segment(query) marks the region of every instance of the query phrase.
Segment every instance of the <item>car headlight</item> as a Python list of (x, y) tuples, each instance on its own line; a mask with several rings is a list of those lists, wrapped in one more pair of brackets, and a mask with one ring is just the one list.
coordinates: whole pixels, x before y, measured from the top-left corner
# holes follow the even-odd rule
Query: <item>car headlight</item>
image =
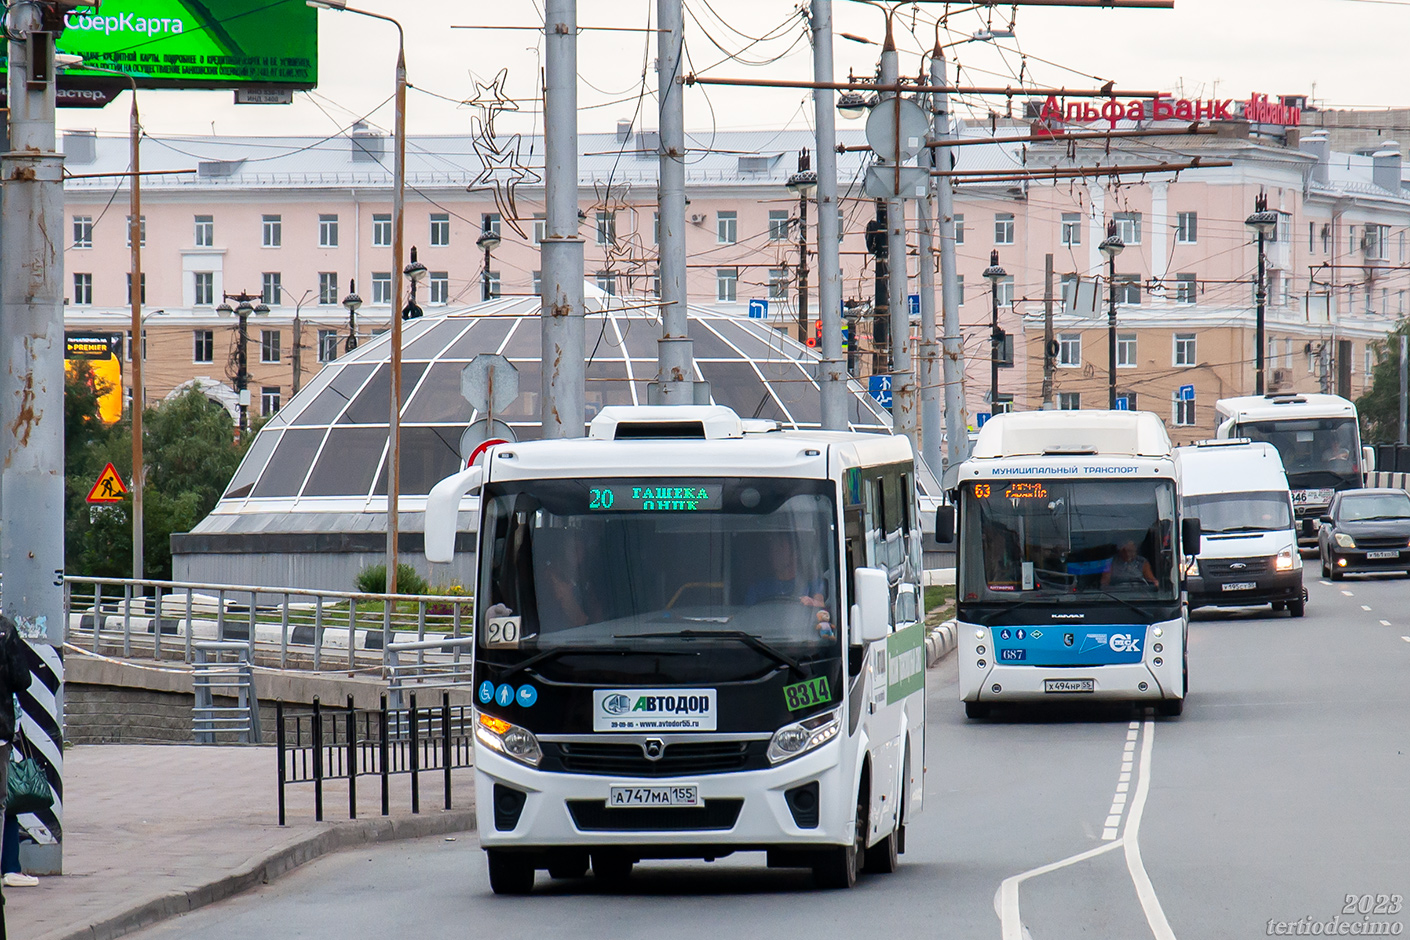
[(477, 711), (475, 730), (476, 737), (482, 744), (504, 755), (527, 765), (537, 767), (542, 760), (543, 755), (536, 737), (528, 730), (496, 717)]
[(774, 733), (767, 751), (768, 760), (774, 764), (795, 758), (817, 748), (836, 737), (840, 730), (842, 709), (838, 708), (783, 727)]
[(1349, 549), (1354, 549), (1357, 545), (1352, 537), (1344, 533), (1335, 533), (1333, 539), (1338, 547)]
[(1288, 571), (1294, 569), (1294, 557), (1292, 549), (1285, 549), (1276, 556), (1274, 566), (1276, 571)]
[(1199, 576), (1199, 570), (1197, 558), (1192, 557), (1185, 559), (1182, 563), (1182, 574), (1187, 577)]

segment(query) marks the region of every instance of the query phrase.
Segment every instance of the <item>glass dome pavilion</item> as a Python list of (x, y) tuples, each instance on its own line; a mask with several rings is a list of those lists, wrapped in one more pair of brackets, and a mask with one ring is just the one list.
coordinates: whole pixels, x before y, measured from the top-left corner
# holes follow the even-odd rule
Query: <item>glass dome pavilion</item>
[[(385, 543), (390, 334), (382, 334), (329, 364), (261, 428), (216, 509), (190, 532), (172, 536), (176, 579), (187, 581), (349, 589), (357, 570), (382, 561)], [(501, 353), (518, 368), (520, 395), (498, 418), (508, 424), (521, 441), (540, 437), (540, 298), (514, 297), (486, 301), (464, 309), (434, 313), (403, 323), (400, 520), (405, 560), (426, 572), (422, 543), (425, 497), (434, 484), (461, 467), (460, 438), (470, 423), (480, 417), (461, 395), (460, 372), (478, 353)], [(689, 314), (697, 377), (709, 383), (713, 401), (742, 415), (778, 421), (785, 428), (819, 427), (818, 353), (762, 321), (691, 307)], [(631, 309), (631, 301), (616, 300), (605, 310), (600, 293), (588, 288), (586, 398), (588, 421), (605, 405), (646, 404), (647, 384), (655, 378), (660, 321), (653, 307)], [(854, 381), (848, 401), (851, 429), (890, 434), (890, 416)], [(469, 582), (472, 556), (467, 553), (465, 571), (436, 572), (433, 580)]]

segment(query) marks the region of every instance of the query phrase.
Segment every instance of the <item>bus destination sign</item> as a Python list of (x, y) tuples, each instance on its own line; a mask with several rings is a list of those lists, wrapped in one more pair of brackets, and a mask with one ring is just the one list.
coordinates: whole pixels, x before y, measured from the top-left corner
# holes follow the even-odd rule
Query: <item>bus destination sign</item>
[(714, 511), (722, 508), (723, 484), (701, 484), (670, 481), (666, 482), (595, 482), (588, 486), (589, 510), (597, 511), (640, 512), (685, 512)]

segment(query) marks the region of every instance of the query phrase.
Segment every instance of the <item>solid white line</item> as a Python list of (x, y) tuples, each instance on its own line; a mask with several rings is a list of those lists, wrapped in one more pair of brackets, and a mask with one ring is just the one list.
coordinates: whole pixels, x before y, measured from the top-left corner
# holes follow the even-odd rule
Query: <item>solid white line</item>
[(1131, 806), (1121, 840), (1124, 847), (1126, 860), (1138, 897), (1155, 940), (1175, 940), (1175, 936), (1159, 902), (1153, 886), (1142, 862), (1138, 841), (1140, 824), (1149, 790), (1154, 722), (1148, 719), (1144, 723), (1139, 777), (1134, 800)]
[(1101, 846), (1037, 868), (1010, 877), (1002, 881), (996, 901), (996, 910), (1001, 922), (1001, 935), (1004, 940), (1023, 940), (1025, 931), (1021, 923), (1018, 896), (1018, 888), (1021, 883), (1033, 877), (1051, 872), (1103, 854), (1122, 845), (1122, 840), (1118, 839)]

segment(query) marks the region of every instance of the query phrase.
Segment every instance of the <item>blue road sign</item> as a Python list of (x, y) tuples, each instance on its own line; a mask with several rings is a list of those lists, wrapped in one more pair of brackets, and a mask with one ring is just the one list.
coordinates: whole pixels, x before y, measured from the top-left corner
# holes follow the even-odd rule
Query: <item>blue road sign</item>
[(748, 318), (767, 318), (769, 302), (765, 299), (750, 299), (748, 302)]
[(889, 410), (892, 406), (892, 378), (888, 375), (870, 375), (868, 388), (869, 394), (880, 404)]
[(908, 304), (908, 314), (911, 319), (918, 319), (920, 316), (920, 294), (909, 294), (907, 298)]
[(982, 428), (992, 415), (987, 412), (980, 412), (976, 414), (977, 426)]
[(1195, 401), (1195, 386), (1191, 384), (1179, 386), (1178, 395), (1179, 400), (1184, 401)]
[(1120, 396), (1115, 399), (1115, 410), (1124, 410), (1122, 411), (1130, 410), (1129, 405), (1129, 398), (1125, 396)]

